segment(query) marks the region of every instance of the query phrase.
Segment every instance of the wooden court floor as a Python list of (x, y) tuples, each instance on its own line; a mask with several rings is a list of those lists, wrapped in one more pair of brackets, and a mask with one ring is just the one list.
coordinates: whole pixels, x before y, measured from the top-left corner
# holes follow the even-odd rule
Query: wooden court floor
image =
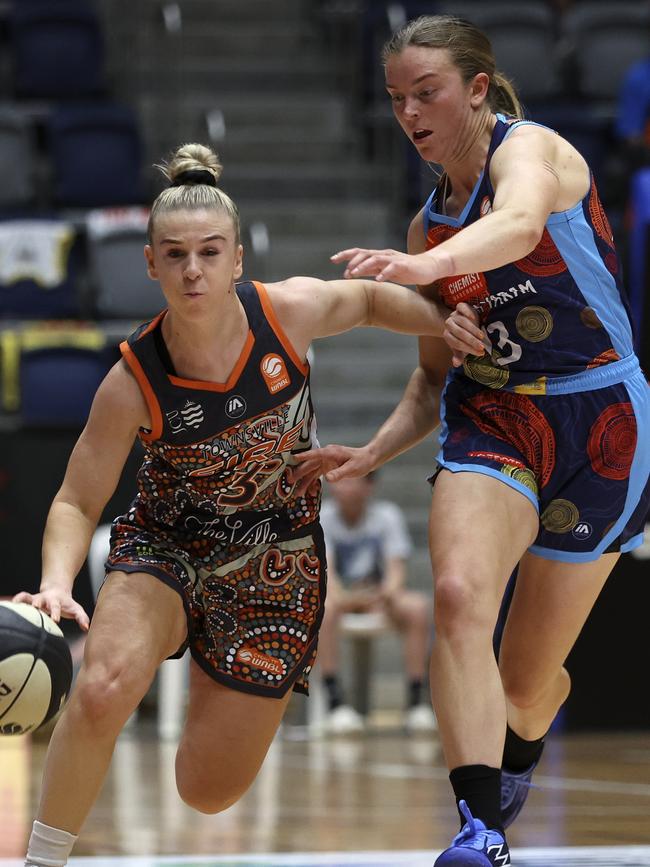
[[(396, 732), (379, 731), (355, 740), (304, 739), (302, 729), (285, 727), (276, 739), (258, 779), (242, 801), (219, 816), (203, 816), (183, 805), (176, 792), (173, 775), (174, 743), (157, 741), (153, 727), (148, 722), (126, 731), (119, 740), (109, 778), (75, 848), (74, 867), (200, 867), (206, 863), (239, 867), (317, 867), (430, 867), (437, 853), (458, 829), (437, 738), (408, 738)], [(650, 733), (552, 736), (525, 810), (508, 834), (515, 867), (606, 865), (610, 867), (650, 867)], [(0, 738), (0, 867), (18, 867), (35, 809), (46, 744), (28, 739)]]

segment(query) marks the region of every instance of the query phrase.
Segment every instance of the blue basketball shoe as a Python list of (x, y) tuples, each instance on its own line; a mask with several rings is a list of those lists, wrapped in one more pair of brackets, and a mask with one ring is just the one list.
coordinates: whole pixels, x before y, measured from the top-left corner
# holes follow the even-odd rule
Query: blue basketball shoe
[(503, 828), (509, 827), (522, 810), (532, 784), (531, 781), (533, 773), (539, 762), (539, 757), (528, 769), (515, 773), (502, 767), (501, 782), (501, 807)]
[(451, 846), (442, 853), (435, 862), (434, 867), (510, 867), (511, 861), (507, 843), (501, 832), (488, 829), (480, 819), (474, 819), (465, 801), (461, 800), (458, 806), (467, 821), (460, 832), (454, 839)]

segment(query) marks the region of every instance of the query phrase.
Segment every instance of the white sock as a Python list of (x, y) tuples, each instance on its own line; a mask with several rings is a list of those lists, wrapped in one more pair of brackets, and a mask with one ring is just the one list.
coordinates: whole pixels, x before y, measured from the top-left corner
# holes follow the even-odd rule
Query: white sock
[(29, 841), (27, 854), (25, 862), (26, 866), (33, 865), (37, 867), (64, 867), (78, 837), (63, 830), (51, 827), (35, 820)]

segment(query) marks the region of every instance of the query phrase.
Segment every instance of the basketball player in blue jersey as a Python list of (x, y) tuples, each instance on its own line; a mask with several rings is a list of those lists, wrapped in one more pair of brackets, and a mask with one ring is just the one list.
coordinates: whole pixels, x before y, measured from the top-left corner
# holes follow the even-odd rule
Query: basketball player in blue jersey
[[(440, 452), (434, 480), (429, 543), (435, 584), (436, 632), (431, 671), (432, 698), (461, 819), (461, 831), (435, 865), (510, 865), (504, 830), (521, 810), (548, 728), (571, 688), (564, 662), (620, 553), (639, 546), (650, 493), (650, 395), (636, 357), (613, 239), (588, 166), (574, 147), (552, 131), (522, 120), (515, 91), (496, 70), (489, 39), (470, 22), (447, 16), (426, 16), (405, 25), (384, 47), (386, 83), (396, 118), (424, 160), (443, 166), (439, 184), (409, 229), (408, 252), (349, 249), (332, 257), (346, 264), (345, 277), (368, 275), (419, 286), (423, 295), (442, 300), (452, 311), (446, 341), (421, 337), (420, 362), (397, 409), (367, 446), (358, 450), (334, 445), (299, 457), (302, 484), (323, 471), (330, 480), (367, 473), (421, 440), (441, 420)], [(519, 573), (497, 664), (491, 651), (492, 636), (507, 578), (518, 563)], [(455, 341), (477, 322), (484, 328), (486, 354), (467, 356)]]
[[(189, 646), (192, 657), (187, 718), (176, 757), (176, 780), (181, 798), (203, 813), (217, 813), (234, 803), (255, 779), (293, 690), (306, 691), (323, 611), (326, 581), (322, 534), (319, 522), (320, 484), (299, 495), (288, 475), (296, 454), (313, 443), (314, 425), (306, 351), (313, 338), (371, 324), (413, 334), (441, 334), (448, 312), (403, 287), (366, 280), (325, 282), (303, 276), (275, 284), (235, 283), (243, 271), (237, 207), (217, 186), (221, 166), (214, 152), (197, 144), (180, 147), (164, 171), (172, 184), (154, 201), (145, 253), (150, 276), (159, 281), (168, 306), (155, 320), (137, 329), (121, 346), (123, 357), (100, 386), (86, 426), (72, 454), (63, 484), (51, 507), (45, 531), (41, 592), (16, 596), (48, 612), (55, 619), (72, 616), (86, 629), (88, 617), (71, 595), (74, 579), (85, 559), (96, 523), (115, 487), (136, 435), (146, 450), (137, 479), (137, 494), (128, 512), (114, 520), (105, 583), (99, 595), (75, 689), (51, 738), (38, 817), (29, 842), (27, 864), (62, 867), (102, 784), (119, 731), (147, 691), (159, 663)], [(479, 328), (467, 348), (481, 352)]]

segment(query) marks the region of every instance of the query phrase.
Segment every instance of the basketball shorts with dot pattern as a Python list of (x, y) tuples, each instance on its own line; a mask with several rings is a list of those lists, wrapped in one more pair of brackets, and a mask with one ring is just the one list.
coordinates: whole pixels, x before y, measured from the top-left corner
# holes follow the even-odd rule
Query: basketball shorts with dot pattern
[[(209, 572), (197, 561), (192, 561), (186, 551), (161, 545), (160, 537), (141, 529), (114, 523), (107, 570), (152, 574), (177, 591), (182, 597), (188, 624), (188, 643), (193, 659), (216, 681), (232, 688), (259, 695), (280, 698), (290, 689), (307, 694), (309, 674), (315, 659), (318, 634), (323, 614), (326, 589), (326, 563), (322, 530), (318, 522), (301, 528), (298, 536), (245, 549), (234, 547), (230, 559), (227, 552), (220, 552), (220, 565)], [(183, 655), (184, 647), (175, 656)]]
[[(625, 381), (567, 394), (535, 395), (489, 389), (464, 377), (451, 378), (445, 390), (439, 468), (488, 474), (519, 491), (532, 502), (539, 515), (539, 533), (530, 551), (543, 557), (568, 562), (593, 561), (604, 553), (628, 551), (642, 543), (644, 525), (650, 506), (650, 390), (641, 370)], [(589, 384), (599, 384), (593, 373)]]

